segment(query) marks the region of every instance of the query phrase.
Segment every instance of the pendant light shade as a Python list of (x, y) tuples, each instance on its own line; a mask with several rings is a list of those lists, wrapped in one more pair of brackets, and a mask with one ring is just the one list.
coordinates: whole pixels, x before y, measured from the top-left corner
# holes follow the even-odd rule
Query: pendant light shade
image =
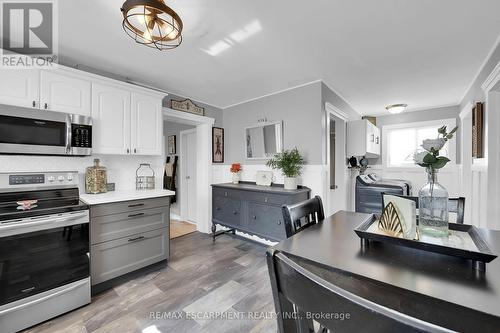
[(126, 0), (121, 9), (123, 16), (123, 27), (126, 33), (138, 43), (161, 50), (173, 49), (180, 45), (182, 41), (182, 33), (183, 25), (182, 21), (176, 12), (166, 5), (163, 0)]

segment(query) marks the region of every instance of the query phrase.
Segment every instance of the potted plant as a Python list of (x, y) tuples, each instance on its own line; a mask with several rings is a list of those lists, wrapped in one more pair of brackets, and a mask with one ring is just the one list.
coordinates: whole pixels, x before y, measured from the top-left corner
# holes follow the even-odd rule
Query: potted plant
[(444, 146), (448, 140), (452, 139), (457, 127), (453, 128), (448, 134), (446, 126), (442, 126), (438, 131), (438, 137), (435, 139), (428, 139), (423, 141), (422, 147), (423, 151), (417, 151), (414, 155), (414, 160), (417, 165), (425, 168), (428, 176), (428, 182), (419, 190), (419, 229), (421, 232), (434, 237), (447, 237), (449, 233), (448, 228), (448, 191), (437, 181), (437, 174), (439, 170), (445, 166), (451, 160), (444, 156), (440, 155), (440, 151)]
[(284, 178), (284, 189), (297, 189), (297, 184), (298, 176), (300, 176), (302, 167), (304, 163), (304, 160), (302, 156), (299, 152), (297, 148), (290, 150), (285, 150), (282, 152), (277, 154), (265, 164), (274, 169), (280, 169), (285, 177)]
[(232, 174), (232, 183), (234, 184), (238, 184), (239, 182), (239, 174), (242, 170), (241, 164), (239, 163), (233, 163), (231, 166), (230, 171)]

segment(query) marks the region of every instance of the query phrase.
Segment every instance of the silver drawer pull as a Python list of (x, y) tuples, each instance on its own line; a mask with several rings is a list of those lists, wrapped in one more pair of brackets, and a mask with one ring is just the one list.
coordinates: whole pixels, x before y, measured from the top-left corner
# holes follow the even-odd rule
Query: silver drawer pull
[(144, 206), (144, 204), (142, 203), (138, 203), (140, 204), (134, 204), (128, 205), (129, 208), (138, 207)]
[(132, 214), (128, 215), (129, 218), (136, 217), (144, 215), (144, 213), (135, 213), (137, 214)]
[(218, 211), (220, 210), (220, 207), (218, 207), (214, 208)]
[(227, 197), (228, 196), (228, 192), (224, 192), (224, 196)]
[(264, 200), (267, 204), (268, 201), (268, 198), (266, 196)]
[(255, 221), (256, 217), (254, 214), (252, 217)]
[(279, 225), (281, 225), (281, 220), (278, 220), (277, 223)]
[(235, 211), (233, 211), (233, 214), (236, 215), (238, 213), (235, 209)]
[(144, 239), (145, 238), (144, 236), (141, 236), (137, 237), (128, 239), (129, 242), (132, 242)]

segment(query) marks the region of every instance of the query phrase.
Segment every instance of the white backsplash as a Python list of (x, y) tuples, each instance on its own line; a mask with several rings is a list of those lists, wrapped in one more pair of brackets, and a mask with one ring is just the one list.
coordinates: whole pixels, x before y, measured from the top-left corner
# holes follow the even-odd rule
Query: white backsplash
[(84, 178), (85, 168), (92, 165), (95, 158), (100, 158), (100, 165), (107, 167), (108, 183), (116, 183), (116, 190), (130, 190), (135, 189), (135, 173), (140, 163), (150, 163), (155, 172), (156, 180), (156, 188), (162, 188), (163, 184), (163, 174), (164, 170), (163, 157), (145, 156), (98, 155), (83, 157), (45, 156), (17, 155), (0, 155), (0, 172), (35, 172), (58, 171), (78, 171), (80, 178), (80, 191), (84, 191)]

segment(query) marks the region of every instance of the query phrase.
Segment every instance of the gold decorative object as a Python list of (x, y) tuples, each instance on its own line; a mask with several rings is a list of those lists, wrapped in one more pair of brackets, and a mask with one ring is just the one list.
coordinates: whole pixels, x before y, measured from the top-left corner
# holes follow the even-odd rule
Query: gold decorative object
[(171, 108), (175, 110), (182, 111), (199, 115), (204, 116), (204, 108), (198, 106), (189, 99), (186, 99), (181, 101), (171, 100)]
[(163, 0), (128, 0), (123, 3), (121, 10), (123, 15), (123, 20), (122, 24), (126, 33), (138, 43), (144, 45), (161, 50), (173, 49), (179, 46), (182, 41), (182, 33), (183, 25), (182, 21), (177, 13), (165, 4)]
[(100, 161), (99, 159), (94, 159), (94, 165), (86, 168), (85, 183), (85, 192), (88, 194), (94, 194), (103, 193), (107, 192), (107, 169), (104, 167), (99, 165)]
[(403, 229), (401, 221), (396, 209), (392, 202), (391, 202), (386, 205), (383, 211), (378, 224), (378, 228), (382, 230), (392, 236), (399, 237), (403, 235)]

